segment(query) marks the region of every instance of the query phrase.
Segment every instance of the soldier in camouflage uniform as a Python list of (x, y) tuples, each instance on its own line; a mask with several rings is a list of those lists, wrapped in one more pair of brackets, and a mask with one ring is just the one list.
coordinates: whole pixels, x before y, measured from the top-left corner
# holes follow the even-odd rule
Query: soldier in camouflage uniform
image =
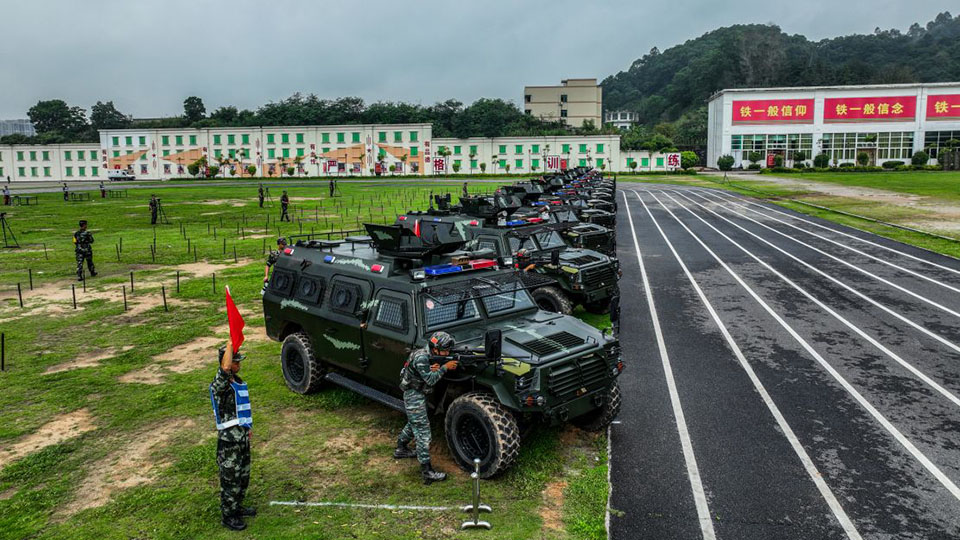
[(261, 183), (260, 182), (258, 189), (258, 198), (259, 208), (263, 208), (264, 204), (264, 200), (265, 196), (263, 184)]
[(158, 213), (159, 205), (159, 201), (156, 197), (156, 195), (151, 195), (151, 198), (149, 202), (149, 206), (151, 217), (151, 225), (155, 225), (157, 222)]
[(247, 385), (239, 377), (240, 362), (244, 357), (238, 353), (234, 354), (232, 344), (219, 349), (220, 367), (209, 388), (218, 434), (217, 461), (219, 471), (222, 524), (232, 530), (242, 530), (247, 528), (243, 518), (256, 516), (255, 508), (242, 506), (249, 482), (251, 469), (250, 440), (252, 425), (252, 415)]
[[(446, 474), (433, 469), (430, 462), (429, 447), (431, 439), (431, 430), (427, 411), (426, 398), (448, 370), (456, 370), (457, 362), (452, 360), (442, 364), (431, 364), (431, 353), (435, 356), (449, 356), (455, 344), (454, 338), (445, 332), (435, 332), (430, 339), (430, 351), (423, 349), (414, 350), (410, 355), (402, 370), (400, 387), (404, 394), (404, 404), (408, 420), (398, 438), (394, 458), (399, 459), (416, 457), (421, 465), (421, 471), (424, 484), (446, 480)], [(416, 451), (411, 450), (408, 445), (414, 439), (416, 443)]]
[(269, 281), (271, 267), (276, 263), (280, 255), (286, 247), (287, 243), (284, 237), (277, 238), (277, 251), (271, 251), (267, 258), (264, 277), (264, 284)]
[(280, 199), (281, 207), (281, 214), (280, 221), (292, 221), (288, 213), (289, 197), (285, 189), (282, 194)]
[(73, 241), (75, 245), (76, 262), (77, 264), (76, 270), (79, 281), (84, 281), (83, 265), (85, 260), (92, 278), (97, 275), (93, 260), (92, 244), (94, 243), (94, 238), (91, 232), (87, 230), (87, 220), (79, 220), (79, 230), (74, 233)]

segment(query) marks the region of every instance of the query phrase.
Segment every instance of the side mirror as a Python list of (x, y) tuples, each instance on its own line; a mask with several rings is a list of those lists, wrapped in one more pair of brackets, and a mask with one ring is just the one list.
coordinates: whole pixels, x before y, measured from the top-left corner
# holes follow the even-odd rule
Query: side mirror
[(560, 264), (560, 254), (559, 250), (555, 250), (551, 252), (551, 264), (558, 267)]
[(489, 330), (485, 333), (484, 342), (484, 354), (489, 359), (498, 359), (501, 357), (502, 347), (502, 332), (498, 328), (493, 330)]

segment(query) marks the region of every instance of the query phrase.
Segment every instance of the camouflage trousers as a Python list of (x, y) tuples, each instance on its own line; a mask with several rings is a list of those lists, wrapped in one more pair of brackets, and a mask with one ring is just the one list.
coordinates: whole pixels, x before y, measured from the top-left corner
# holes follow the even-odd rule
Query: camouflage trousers
[(76, 271), (78, 278), (83, 278), (83, 269), (84, 261), (86, 261), (87, 267), (92, 276), (95, 272), (95, 267), (94, 265), (92, 251), (76, 251)]
[(245, 493), (249, 483), (251, 467), (249, 436), (245, 436), (237, 441), (218, 439), (217, 460), (219, 469), (221, 512), (223, 516), (240, 516)]
[(426, 397), (423, 393), (416, 390), (405, 390), (404, 395), (404, 405), (408, 421), (398, 437), (398, 445), (407, 446), (411, 441), (415, 441), (417, 459), (421, 464), (430, 463), (429, 449), (431, 440), (431, 428), (427, 412)]
[(281, 205), (281, 215), (280, 220), (283, 221), (291, 221), (291, 219), (288, 213), (288, 209), (287, 205)]

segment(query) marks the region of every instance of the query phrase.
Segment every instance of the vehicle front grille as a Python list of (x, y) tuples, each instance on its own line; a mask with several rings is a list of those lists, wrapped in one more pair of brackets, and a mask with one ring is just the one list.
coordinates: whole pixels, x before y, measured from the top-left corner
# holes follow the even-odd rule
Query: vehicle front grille
[(594, 263), (601, 260), (600, 258), (590, 255), (584, 255), (566, 260), (564, 262), (575, 265), (581, 266)]
[(611, 265), (606, 265), (601, 267), (588, 269), (581, 271), (582, 281), (583, 285), (591, 287), (609, 286), (617, 283), (617, 274), (615, 268)]
[(550, 394), (564, 401), (576, 397), (583, 390), (590, 392), (606, 384), (609, 377), (607, 365), (602, 358), (596, 355), (591, 355), (551, 368), (547, 380), (547, 388)]
[(521, 343), (519, 343), (522, 347), (541, 357), (575, 347), (585, 343), (584, 339), (565, 331), (562, 331), (551, 335)]

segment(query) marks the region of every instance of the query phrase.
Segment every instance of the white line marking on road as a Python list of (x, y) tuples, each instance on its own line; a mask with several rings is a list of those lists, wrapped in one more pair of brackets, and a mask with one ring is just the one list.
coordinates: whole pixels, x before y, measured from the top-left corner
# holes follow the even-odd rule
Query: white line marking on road
[(836, 245), (853, 252), (891, 267), (957, 293), (960, 293), (960, 288), (951, 285), (919, 272), (907, 268), (886, 260), (825, 236), (809, 231), (798, 226), (758, 211), (739, 203), (732, 203), (746, 209), (806, 234)]
[[(843, 387), (850, 395), (920, 463), (956, 498), (960, 501), (960, 488), (951, 480), (886, 418), (871, 404), (798, 333), (750, 287), (742, 279), (738, 274), (734, 271), (680, 221), (681, 226), (687, 230), (707, 252), (711, 254), (719, 263), (747, 292), (772, 317)], [(646, 205), (639, 195), (634, 191), (641, 204)], [(667, 212), (673, 215), (671, 211), (664, 207)]]
[[(750, 251), (685, 206), (670, 195), (666, 194), (671, 200), (749, 256), (768, 270), (802, 294), (832, 316), (917, 377), (932, 388), (952, 402), (956, 406), (960, 407), (960, 398), (939, 384), (917, 368), (889, 349), (804, 289)], [(722, 219), (726, 219), (711, 210), (707, 209)], [(651, 194), (663, 207), (657, 196)]]
[[(700, 525), (703, 540), (715, 540), (716, 536), (701, 477), (692, 446), (690, 437), (676, 386), (671, 364), (666, 348), (652, 292), (641, 253), (632, 216), (628, 209), (627, 214), (629, 221), (636, 254), (641, 273), (642, 282), (656, 336), (657, 344), (664, 371), (670, 399), (680, 438), (684, 460), (686, 466)], [(627, 198), (626, 192), (622, 192), (625, 202)]]
[[(765, 388), (708, 299), (660, 226), (654, 218), (654, 223), (701, 300), (752, 383), (801, 462), (804, 468), (849, 538), (855, 540), (862, 538), (852, 522), (814, 464), (776, 404)], [(625, 203), (627, 207), (629, 213), (629, 203)], [(653, 218), (648, 209), (648, 214)]]
[(756, 203), (744, 197), (738, 196), (728, 192), (713, 190), (704, 190), (726, 195), (730, 198), (740, 200), (748, 204), (769, 210), (771, 211), (814, 226), (829, 231), (848, 237), (852, 239), (917, 261), (955, 274), (960, 274), (960, 270), (926, 260), (922, 258), (857, 236), (816, 222), (790, 213)]
[[(794, 237), (758, 221), (724, 204), (730, 201), (720, 200), (723, 202), (714, 202), (721, 205), (723, 209), (746, 219), (772, 232), (799, 244), (866, 275), (873, 279), (885, 284), (956, 317), (960, 318), (960, 313), (895, 283), (831, 254)], [(743, 206), (736, 203), (732, 203), (738, 206)]]
[(454, 510), (454, 507), (438, 506), (395, 505), (387, 504), (372, 504), (350, 503), (326, 502), (279, 501), (270, 501), (269, 506), (292, 506), (315, 507), (329, 507), (352, 508), (369, 509), (392, 510), (436, 511), (445, 511)]

